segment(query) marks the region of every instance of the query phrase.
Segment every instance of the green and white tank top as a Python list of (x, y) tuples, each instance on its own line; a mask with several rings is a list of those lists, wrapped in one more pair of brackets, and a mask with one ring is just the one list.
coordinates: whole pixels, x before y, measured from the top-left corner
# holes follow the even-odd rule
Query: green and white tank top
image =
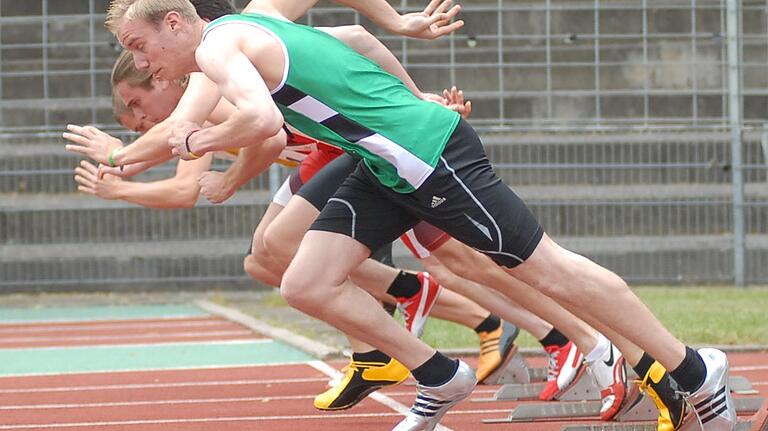
[(433, 171), (448, 140), (459, 121), (459, 115), (435, 103), (423, 101), (412, 94), (400, 80), (332, 36), (313, 28), (258, 14), (226, 15), (207, 25), (203, 37), (217, 28), (230, 25), (256, 26), (270, 34), (282, 43), (286, 58), (283, 79), (279, 86), (271, 91), (273, 99), (283, 114), (285, 121), (303, 133), (360, 156), (382, 184), (398, 192), (407, 193), (417, 189)]

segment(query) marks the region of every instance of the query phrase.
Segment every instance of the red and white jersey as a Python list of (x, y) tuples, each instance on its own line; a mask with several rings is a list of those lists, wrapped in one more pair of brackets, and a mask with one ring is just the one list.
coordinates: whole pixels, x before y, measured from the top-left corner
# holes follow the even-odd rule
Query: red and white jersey
[(304, 135), (284, 124), (283, 128), (287, 135), (287, 143), (285, 148), (281, 153), (278, 159), (278, 163), (291, 168), (299, 166), (311, 153), (318, 151), (336, 155), (343, 154), (343, 150), (326, 143)]

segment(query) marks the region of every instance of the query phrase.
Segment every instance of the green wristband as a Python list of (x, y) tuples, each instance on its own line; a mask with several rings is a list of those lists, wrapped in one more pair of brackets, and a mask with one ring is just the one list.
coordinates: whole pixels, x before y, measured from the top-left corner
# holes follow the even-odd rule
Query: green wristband
[(119, 149), (113, 149), (110, 153), (107, 160), (109, 164), (111, 167), (115, 167), (116, 165), (116, 163), (114, 159), (114, 153)]

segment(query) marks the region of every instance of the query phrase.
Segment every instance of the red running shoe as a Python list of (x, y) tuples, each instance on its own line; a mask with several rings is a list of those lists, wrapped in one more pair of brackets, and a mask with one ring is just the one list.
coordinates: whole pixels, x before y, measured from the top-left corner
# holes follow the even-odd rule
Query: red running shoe
[(407, 298), (397, 298), (398, 302), (398, 308), (404, 317), (406, 328), (417, 337), (421, 337), (423, 333), (427, 318), (433, 306), (437, 299), (442, 288), (427, 272), (419, 272), (417, 276), (421, 284), (421, 288), (418, 293), (411, 297)]
[(607, 353), (607, 359), (605, 352), (603, 356), (592, 363), (587, 364), (588, 368), (600, 390), (601, 402), (600, 416), (602, 421), (609, 421), (617, 414), (625, 401), (627, 390), (627, 378), (625, 368), (625, 359), (619, 350), (611, 343)]
[(570, 340), (565, 346), (561, 347), (555, 345), (545, 346), (544, 348), (548, 356), (548, 370), (547, 383), (545, 387), (539, 395), (539, 399), (543, 401), (547, 401), (555, 399), (560, 395), (575, 382), (577, 377), (583, 372), (584, 366), (584, 356)]

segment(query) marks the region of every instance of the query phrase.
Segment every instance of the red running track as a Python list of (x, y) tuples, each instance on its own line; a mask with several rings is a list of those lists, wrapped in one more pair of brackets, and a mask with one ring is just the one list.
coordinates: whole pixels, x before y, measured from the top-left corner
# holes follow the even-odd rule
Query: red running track
[[(390, 430), (402, 417), (395, 409), (370, 397), (351, 410), (339, 412), (319, 412), (312, 407), (312, 396), (326, 388), (327, 376), (310, 365), (283, 365), (196, 370), (125, 372), (0, 378), (0, 430), (45, 430), (60, 429), (76, 431), (115, 430), (138, 431), (197, 430), (265, 430), (276, 431), (301, 429), (312, 430)], [(565, 422), (489, 425), (480, 424), (482, 418), (503, 417), (517, 404), (512, 402), (480, 403), (465, 401), (450, 411), (442, 423), (453, 431), (504, 430), (558, 430)], [(746, 376), (763, 397), (768, 397), (768, 363), (766, 354), (731, 354), (732, 374)], [(379, 392), (402, 406), (409, 406), (414, 396), (414, 388), (406, 384)], [(496, 387), (478, 387), (475, 397), (489, 397), (496, 391)], [(765, 404), (758, 418), (762, 422), (768, 414)], [(535, 365), (542, 358), (535, 358), (530, 361)]]
[[(398, 422), (413, 400), (416, 389), (408, 384), (386, 389), (368, 398), (352, 409), (340, 412), (319, 412), (312, 407), (312, 397), (326, 388), (327, 375), (309, 364), (239, 367), (212, 369), (95, 373), (0, 378), (0, 430), (64, 430), (81, 431), (110, 430), (132, 431), (263, 430), (389, 430)], [(98, 322), (0, 325), (0, 348), (164, 343), (179, 341), (217, 341), (235, 339), (253, 339), (261, 336), (235, 323), (217, 318), (181, 318), (173, 319)], [(559, 430), (565, 422), (483, 425), (481, 419), (506, 417), (517, 402), (475, 403), (470, 399), (454, 407), (443, 420), (443, 431), (518, 430)], [(729, 354), (732, 368), (731, 374), (747, 377), (762, 396), (768, 398), (768, 353)], [(498, 387), (482, 386), (475, 391), (474, 398), (489, 398)], [(767, 405), (752, 418), (758, 431), (768, 415)], [(531, 358), (532, 366), (543, 366), (543, 358)], [(340, 368), (345, 363), (336, 361), (333, 366)]]

